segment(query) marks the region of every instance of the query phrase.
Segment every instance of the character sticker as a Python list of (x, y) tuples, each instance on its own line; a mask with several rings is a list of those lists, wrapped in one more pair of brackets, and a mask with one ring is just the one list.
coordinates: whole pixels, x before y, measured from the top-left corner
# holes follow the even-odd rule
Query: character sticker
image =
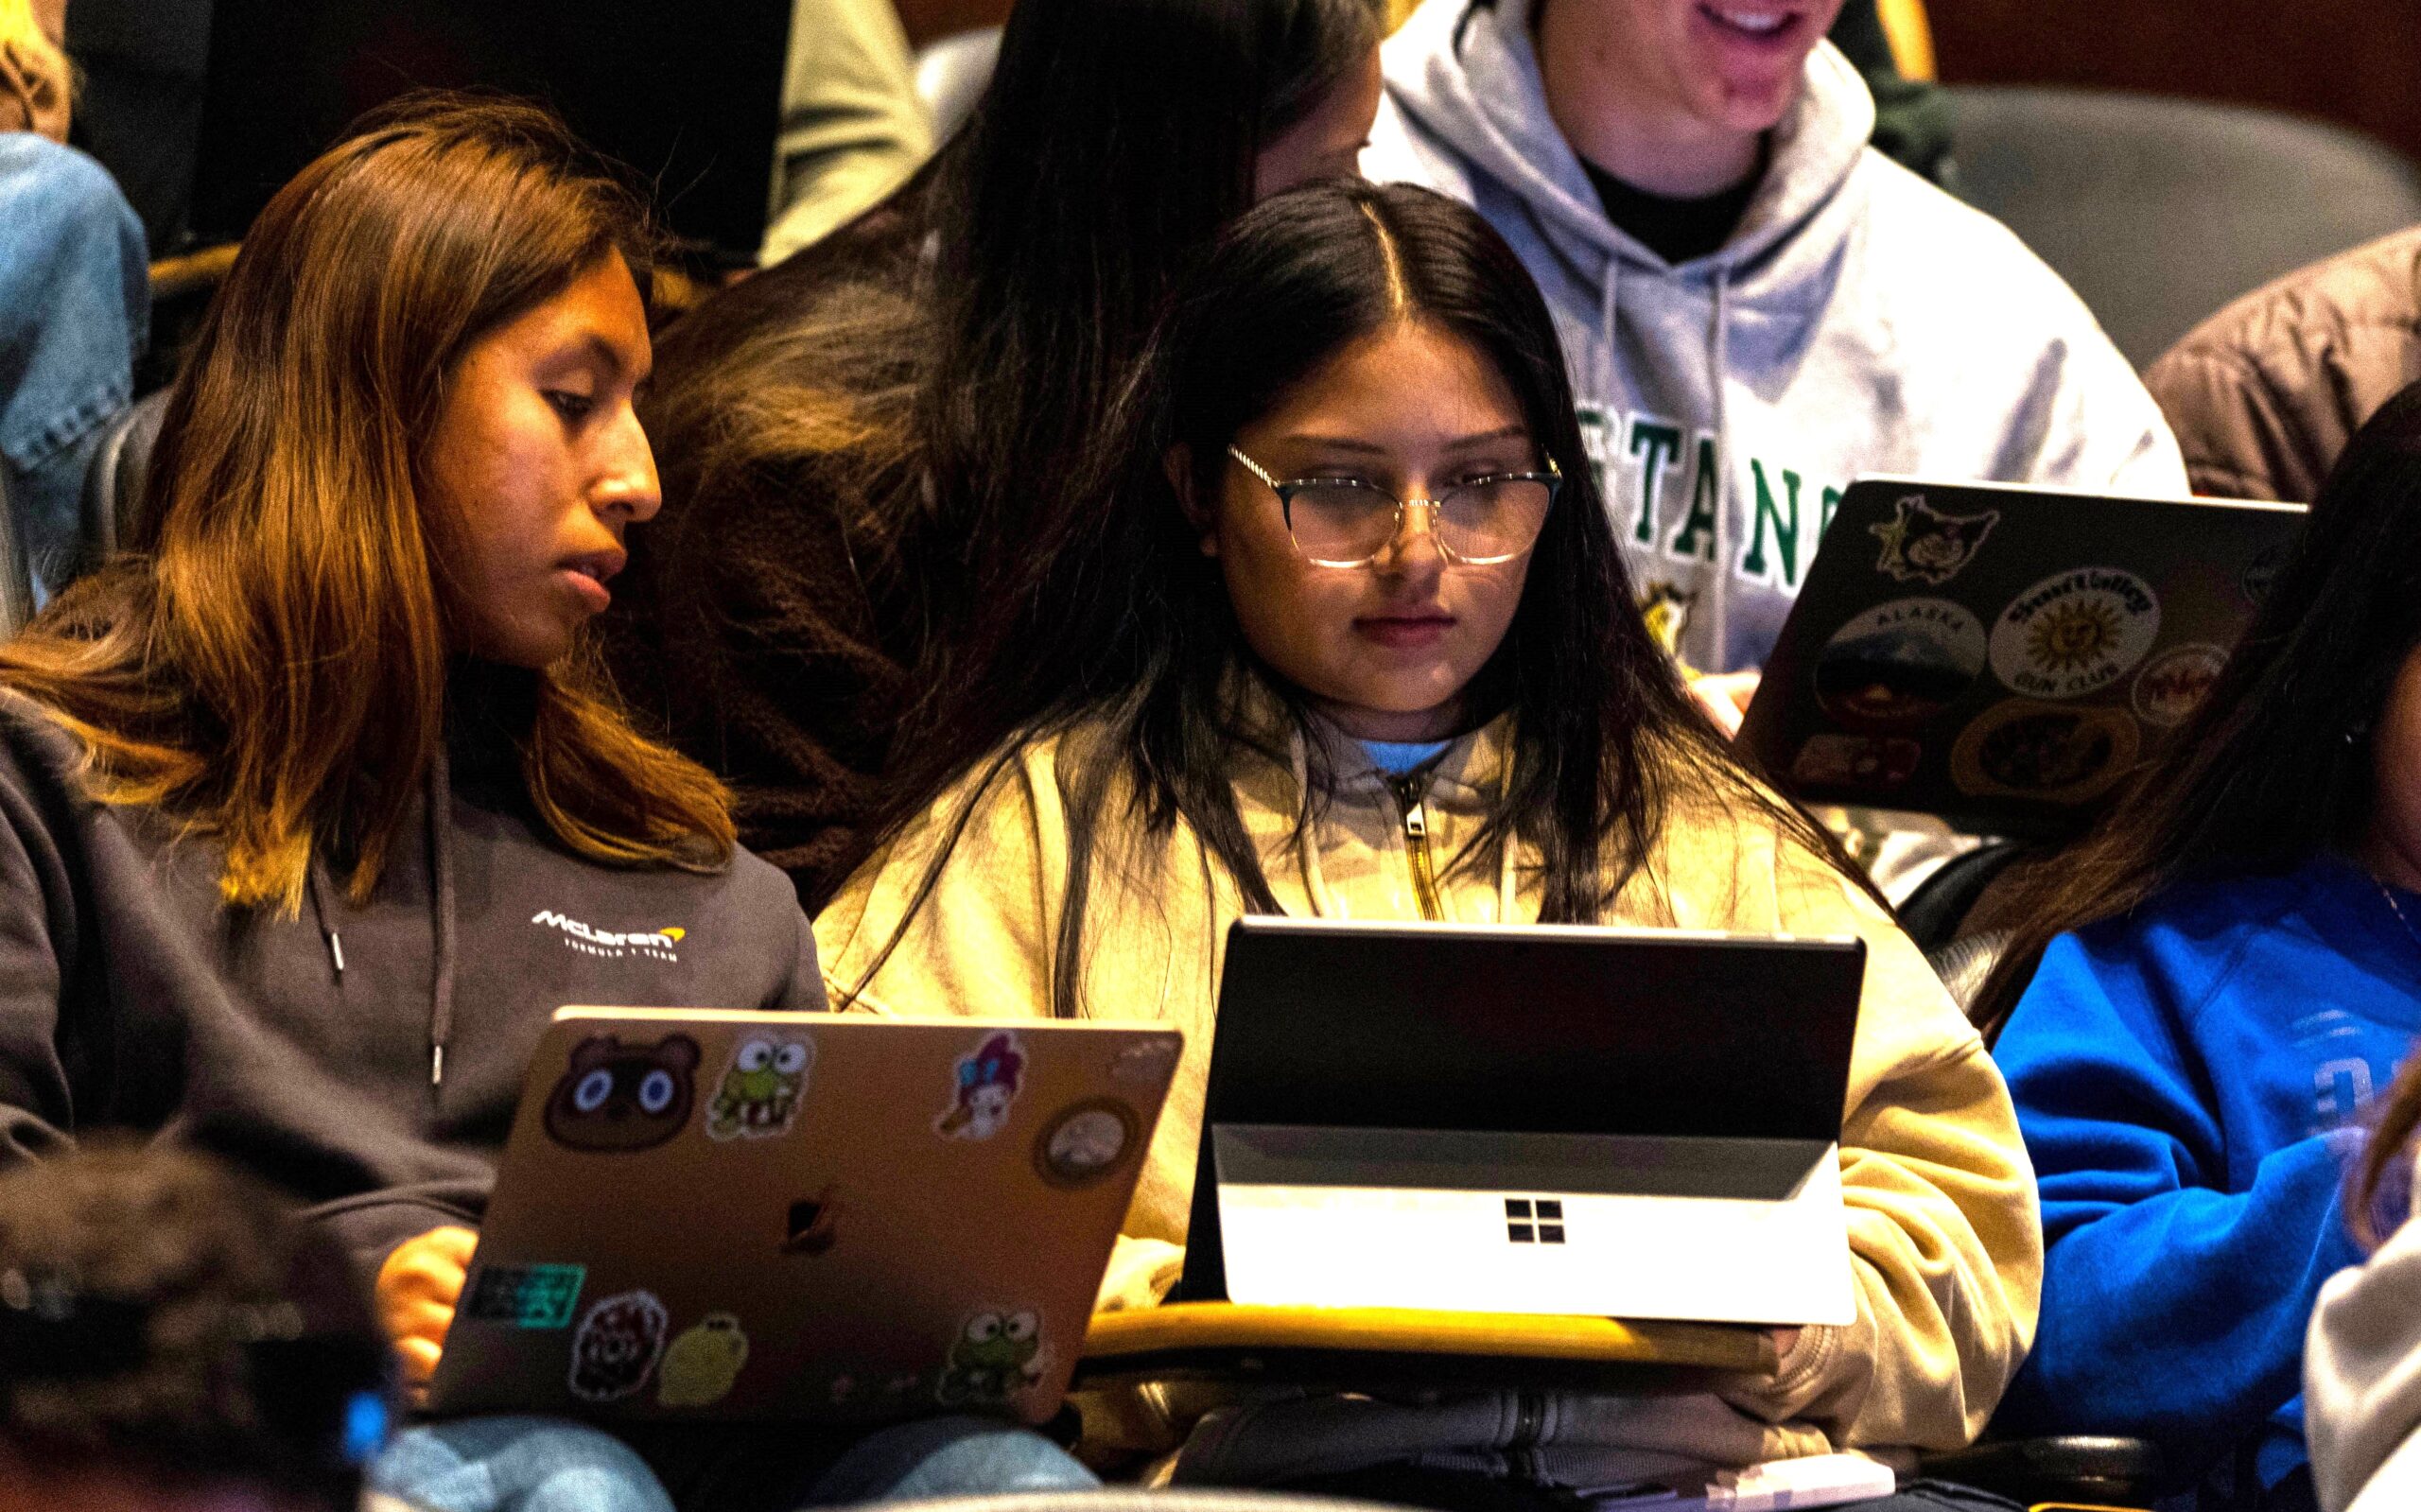
[(1910, 598), (1876, 605), (1852, 618), (1833, 634), (1816, 660), (1815, 687), (1820, 705), (1834, 719), (1852, 727), (1891, 729), (1910, 727), (1931, 719), (1974, 685), (1985, 666), (1988, 643), (1981, 622), (1963, 605), (1942, 599)]
[(2161, 612), (2158, 599), (2142, 578), (2118, 568), (2095, 567), (2061, 573), (2035, 584), (2007, 606), (1991, 634), (1989, 657), (1995, 675), (2013, 691), (2043, 699), (2069, 699), (2099, 691), (2132, 671), (2151, 650), (2159, 633)]
[(949, 1361), (936, 1387), (936, 1398), (942, 1405), (1002, 1404), (1014, 1394), (1039, 1382), (1045, 1369), (1037, 1312), (1032, 1310), (982, 1311), (967, 1319), (953, 1341)]
[(677, 1033), (656, 1042), (625, 1044), (613, 1034), (589, 1036), (574, 1048), (566, 1069), (549, 1095), (543, 1119), (547, 1133), (556, 1143), (577, 1151), (624, 1153), (652, 1149), (671, 1139), (684, 1124), (694, 1106), (694, 1074), (702, 1054), (697, 1041)]
[(2082, 803), (2106, 791), (2131, 769), (2141, 746), (2137, 724), (2124, 710), (2099, 706), (2078, 707), (2013, 701), (1994, 706), (1960, 734), (1952, 751), (1952, 780), (1957, 787), (1973, 796), (2024, 798), (2061, 804)]
[(2176, 647), (2149, 662), (2134, 683), (2133, 703), (2137, 715), (2154, 727), (2168, 728), (2183, 723), (2219, 678), (2227, 662), (2226, 649), (2204, 642)]
[(751, 1347), (738, 1318), (730, 1312), (711, 1312), (674, 1338), (665, 1350), (658, 1373), (658, 1401), (666, 1407), (703, 1407), (716, 1404), (728, 1396), (748, 1358)]
[(467, 1287), (462, 1312), (474, 1321), (501, 1323), (531, 1330), (557, 1330), (569, 1328), (585, 1276), (584, 1266), (576, 1264), (543, 1264), (522, 1267), (482, 1266)]
[(1698, 595), (1667, 581), (1658, 580), (1650, 582), (1639, 600), (1640, 613), (1652, 637), (1669, 658), (1681, 659), (1682, 643)]
[(652, 1293), (633, 1290), (596, 1302), (582, 1320), (573, 1341), (569, 1385), (571, 1393), (583, 1401), (601, 1404), (624, 1399), (640, 1392), (664, 1351), (669, 1319), (665, 1308)]
[(812, 1040), (804, 1037), (752, 1034), (742, 1039), (706, 1111), (705, 1133), (714, 1139), (775, 1138), (790, 1132), (801, 1106), (815, 1051)]
[(1128, 1045), (1116, 1055), (1108, 1071), (1111, 1079), (1123, 1085), (1145, 1088), (1164, 1087), (1174, 1075), (1181, 1051), (1180, 1043), (1174, 1036), (1154, 1038)]
[(1021, 1085), (1026, 1060), (1026, 1051), (1013, 1031), (1000, 1031), (989, 1035), (971, 1052), (956, 1062), (950, 1104), (934, 1120), (935, 1132), (946, 1138), (978, 1141), (990, 1139), (1005, 1126)]
[(1894, 501), (1895, 519), (1869, 526), (1870, 532), (1884, 544), (1874, 570), (1901, 582), (1920, 582), (1937, 587), (1946, 584), (1970, 564), (2001, 515), (1993, 510), (1973, 515), (1954, 515), (1932, 510), (1922, 494), (1911, 494)]
[(1035, 1143), (1035, 1168), (1047, 1184), (1069, 1189), (1088, 1187), (1112, 1174), (1138, 1141), (1141, 1122), (1133, 1109), (1112, 1099), (1097, 1099), (1072, 1104), (1047, 1122)]
[(1794, 758), (1790, 770), (1793, 782), (1813, 787), (1850, 788), (1879, 793), (1888, 792), (1905, 785), (1915, 773), (1923, 753), (1918, 742), (1903, 738), (1859, 736), (1830, 732), (1815, 735), (1803, 744)]

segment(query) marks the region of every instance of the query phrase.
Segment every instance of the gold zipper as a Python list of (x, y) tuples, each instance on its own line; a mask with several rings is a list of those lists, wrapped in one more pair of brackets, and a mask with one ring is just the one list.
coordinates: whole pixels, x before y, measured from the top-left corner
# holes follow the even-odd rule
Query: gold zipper
[(1424, 773), (1388, 779), (1388, 784), (1399, 802), (1414, 894), (1423, 919), (1443, 922), (1444, 914), (1434, 875), (1423, 801), (1427, 782)]

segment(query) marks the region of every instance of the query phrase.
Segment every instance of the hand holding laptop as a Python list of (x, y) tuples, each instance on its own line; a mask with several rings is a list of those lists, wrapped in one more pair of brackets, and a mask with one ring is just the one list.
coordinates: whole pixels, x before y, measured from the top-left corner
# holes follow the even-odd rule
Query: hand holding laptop
[(381, 1265), (374, 1284), (377, 1315), (401, 1362), (405, 1386), (416, 1391), (425, 1388), (435, 1370), (478, 1244), (477, 1233), (461, 1226), (441, 1226), (400, 1243)]

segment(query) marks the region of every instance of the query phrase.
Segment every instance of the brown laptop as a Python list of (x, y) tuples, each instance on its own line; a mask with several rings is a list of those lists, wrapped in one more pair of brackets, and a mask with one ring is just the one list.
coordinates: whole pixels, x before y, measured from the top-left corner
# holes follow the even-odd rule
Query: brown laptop
[(427, 1401), (432, 1413), (544, 1412), (619, 1418), (766, 1418), (862, 1424), (943, 1410), (991, 1412), (1039, 1423), (1058, 1408), (1182, 1043), (1175, 1030), (1081, 1023), (898, 1020), (862, 1016), (571, 1007), (560, 1010), (535, 1053), (462, 1299)]

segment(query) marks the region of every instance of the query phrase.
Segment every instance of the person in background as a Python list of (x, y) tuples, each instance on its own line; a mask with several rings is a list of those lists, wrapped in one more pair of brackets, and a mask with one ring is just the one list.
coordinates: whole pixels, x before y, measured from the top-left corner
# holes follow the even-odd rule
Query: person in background
[(0, 491), (13, 513), (38, 584), (55, 589), (80, 568), (82, 491), (87, 463), (106, 426), (131, 400), (134, 360), (144, 342), (148, 320), (148, 261), (142, 226), (108, 172), (67, 142), (74, 74), (57, 41), (64, 6), (53, 0), (40, 19), (29, 0), (0, 0)]
[(2411, 228), (2301, 269), (2231, 303), (2199, 325), (2146, 371), (2145, 381), (2176, 432), (2195, 491), (2209, 495), (2303, 502), (2312, 498), (2352, 434), (2397, 391), (2421, 376), (2421, 227)]
[(1882, 472), (2176, 495), (2186, 482), (2173, 440), (2140, 382), (2074, 293), (2006, 229), (1870, 148), (1875, 107), (1865, 83), (1824, 37), (1842, 0), (1428, 0), (1385, 48), (1387, 97), (1363, 166), (1369, 178), (1426, 183), (1475, 205), (1521, 254), (1557, 315), (1592, 456), (1640, 594), (1674, 654), (1695, 674), (1728, 674), (1701, 689), (1712, 713), (1734, 726), (1841, 493), (1856, 474)]
[[(1123, 507), (1056, 555), (1038, 587), (1055, 621), (1016, 642), (1057, 687), (1003, 744), (948, 720), (903, 788), (923, 797), (816, 921), (828, 990), (839, 1006), (875, 1012), (1158, 1020), (1183, 1029), (1187, 1048), (1103, 1295), (1108, 1307), (1154, 1305), (1181, 1271), (1224, 940), (1240, 913), (1489, 923), (1602, 923), (1864, 937), (1870, 953), (1840, 1153), (1857, 1321), (1790, 1333), (1776, 1375), (1653, 1400), (1559, 1392), (1541, 1408), (1486, 1392), (1272, 1401), (1200, 1425), (1176, 1462), (1178, 1482), (1296, 1485), (1429, 1505), (1482, 1505), (1846, 1448), (1894, 1457), (1964, 1445), (1982, 1427), (2030, 1336), (2040, 1253), (2030, 1178), (1999, 1073), (1937, 979), (1812, 822), (1745, 773), (1698, 710), (1630, 602), (1622, 558), (1590, 470), (1549, 313), (1511, 251), (1470, 209), (1426, 190), (1339, 182), (1280, 196), (1240, 218), (1184, 288), (1145, 362), (1130, 427), (1104, 440), (1130, 460)], [(1999, 1505), (1951, 1494), (1890, 1506)], [(1329, 1479), (1376, 1465), (1391, 1479)]]
[(104, 1146), (0, 1174), (0, 1510), (26, 1512), (351, 1512), (360, 1503), (364, 1466), (387, 1442), (392, 1414), (392, 1358), (346, 1256), (324, 1228), (298, 1224), (270, 1189), (220, 1163), (183, 1151)]
[[(704, 769), (636, 734), (590, 668), (588, 635), (626, 552), (626, 533), (658, 508), (657, 474), (633, 403), (652, 362), (641, 279), (653, 244), (640, 202), (536, 107), (438, 99), (399, 104), (314, 160), (257, 217), (174, 387), (148, 472), (137, 550), (77, 582), (0, 652), (0, 1165), (44, 1159), (103, 1129), (191, 1141), (287, 1190), (376, 1283), (377, 1314), (415, 1388), (436, 1370), (530, 1054), (565, 1001), (819, 1009), (812, 939), (784, 877), (736, 847), (723, 790)], [(935, 1492), (1094, 1483), (1039, 1436), (962, 1418), (843, 1445), (810, 1435), (667, 1427), (633, 1448), (593, 1428), (532, 1417), (481, 1417), (412, 1426), (372, 1465), (372, 1485), (435, 1512), (661, 1512), (674, 1503), (723, 1512), (717, 1487), (738, 1482), (786, 1508), (815, 1498), (827, 1468), (866, 1499), (898, 1483)], [(597, 953), (575, 934), (680, 926), (680, 952)], [(938, 1457), (967, 1472), (955, 1486), (915, 1480)]]
[(2359, 1236), (2373, 1251), (2360, 1266), (2337, 1273), (2321, 1289), (2305, 1347), (2305, 1420), (2314, 1488), (2321, 1512), (2395, 1512), (2421, 1503), (2421, 1225), (2412, 1220), (2416, 1128), (2421, 1126), (2421, 1055), (2408, 1060), (2379, 1109), (2353, 1190), (2352, 1210)]
[(775, 171), (774, 210), (758, 260), (765, 268), (827, 236), (895, 191), (933, 153), (936, 133), (916, 90), (908, 41), (893, 0), (793, 0)]
[(969, 125), (909, 185), (837, 236), (711, 299), (668, 331), (647, 420), (666, 461), (666, 513), (639, 547), (607, 630), (612, 669), (633, 705), (735, 787), (743, 841), (789, 871), (810, 905), (836, 882), (894, 753), (919, 739), (898, 731), (925, 692), (967, 684), (1013, 697), (1025, 659), (977, 669), (951, 655), (977, 616), (1052, 613), (1019, 580), (1064, 541), (1095, 534), (1111, 501), (1090, 467), (1130, 363), (1173, 278), (1222, 224), (1263, 194), (1351, 169), (1376, 109), (1378, 15), (1370, 0), (1023, 0), (1005, 29), (999, 66)]
[(2042, 1325), (1999, 1423), (2008, 1432), (2127, 1434), (2157, 1442), (2181, 1486), (2201, 1481), (2271, 1508), (2308, 1507), (2301, 1388), (2305, 1329), (2323, 1280), (2360, 1258), (2341, 1198), (2370, 1107), (2421, 1034), (2421, 390), (2406, 390), (2356, 435), (2321, 491), (2296, 549), (2218, 682), (2159, 760), (2082, 844), (2019, 878), (1985, 924), (2014, 927), (2010, 947), (1982, 992), (1979, 1013), (2009, 1017), (1996, 1047), (2040, 1180), (2048, 1252)]

